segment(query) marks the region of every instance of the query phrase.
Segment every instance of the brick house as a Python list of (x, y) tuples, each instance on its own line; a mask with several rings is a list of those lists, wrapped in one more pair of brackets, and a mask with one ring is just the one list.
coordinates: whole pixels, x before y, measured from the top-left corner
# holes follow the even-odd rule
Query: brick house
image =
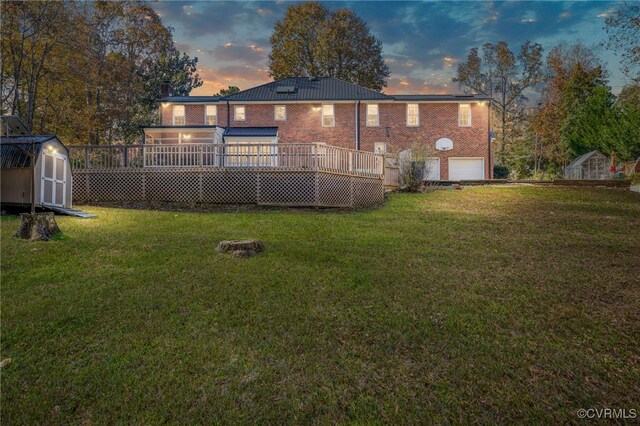
[(145, 128), (145, 143), (183, 143), (211, 141), (233, 145), (255, 143), (318, 143), (371, 152), (399, 151), (417, 142), (433, 148), (431, 179), (444, 180), (488, 179), (492, 177), (492, 161), (490, 149), (489, 98), (478, 95), (388, 95), (333, 78), (296, 77), (279, 80), (223, 97), (204, 96), (171, 97), (161, 97), (160, 125)]

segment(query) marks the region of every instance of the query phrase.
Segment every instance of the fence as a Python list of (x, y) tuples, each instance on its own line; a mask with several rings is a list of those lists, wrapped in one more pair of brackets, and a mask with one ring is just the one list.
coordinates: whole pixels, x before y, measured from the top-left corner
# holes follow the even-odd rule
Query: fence
[(205, 143), (184, 144), (97, 146), (90, 145), (78, 146), (68, 146), (73, 170), (129, 169), (146, 168), (173, 168), (196, 167), (209, 168), (242, 167), (296, 170), (312, 170), (342, 173), (357, 176), (382, 177), (384, 165), (382, 155), (320, 144), (231, 143), (227, 144)]
[(73, 186), (74, 202), (109, 201), (158, 201), (181, 202), (243, 203), (295, 206), (353, 207), (367, 206), (380, 203), (384, 198), (383, 180), (384, 168), (383, 157), (376, 154), (317, 144), (208, 144), (101, 146), (69, 146), (70, 157), (74, 173)]

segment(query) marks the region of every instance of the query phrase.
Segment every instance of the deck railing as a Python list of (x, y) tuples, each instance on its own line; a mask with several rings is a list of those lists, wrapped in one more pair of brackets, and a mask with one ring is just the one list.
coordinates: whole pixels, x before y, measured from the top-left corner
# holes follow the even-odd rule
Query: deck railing
[(98, 146), (92, 145), (68, 146), (72, 168), (76, 170), (162, 168), (208, 168), (239, 167), (268, 169), (315, 170), (343, 173), (362, 176), (372, 176), (381, 177), (384, 171), (383, 156), (369, 152), (352, 150), (323, 144), (259, 143), (244, 144), (234, 143), (225, 144), (209, 143), (189, 143), (185, 144), (122, 145)]

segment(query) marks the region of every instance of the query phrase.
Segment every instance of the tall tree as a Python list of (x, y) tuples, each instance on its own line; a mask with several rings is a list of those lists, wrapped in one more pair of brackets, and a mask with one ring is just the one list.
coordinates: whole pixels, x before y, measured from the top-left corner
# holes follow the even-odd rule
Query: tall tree
[(636, 2), (628, 2), (624, 1), (605, 21), (605, 27), (609, 37), (607, 46), (614, 49), (622, 55), (623, 72), (636, 82), (640, 82), (640, 3)]
[(606, 84), (607, 75), (594, 51), (580, 43), (569, 45), (563, 43), (553, 48), (546, 57), (545, 81), (542, 93), (540, 107), (533, 118), (532, 127), (537, 141), (544, 155), (547, 166), (559, 168), (572, 158), (573, 153), (566, 134), (562, 129), (567, 129), (565, 125), (570, 114), (578, 105), (586, 100), (596, 88)]
[(376, 90), (386, 87), (386, 78), (391, 74), (382, 57), (382, 43), (378, 38), (371, 34), (365, 22), (348, 9), (340, 9), (332, 12), (319, 2), (304, 2), (289, 7), (283, 19), (275, 24), (274, 31), (271, 37), (272, 51), (270, 55), (270, 75), (275, 79), (297, 76), (324, 76), (338, 78)]
[(498, 148), (497, 157), (499, 161), (504, 161), (512, 140), (512, 134), (517, 123), (522, 117), (524, 105), (527, 99), (524, 94), (525, 90), (534, 87), (543, 81), (543, 50), (540, 44), (527, 42), (522, 45), (517, 55), (510, 50), (506, 42), (501, 41), (496, 44), (488, 43), (482, 46), (482, 57), (477, 48), (471, 49), (464, 63), (459, 64), (456, 76), (451, 79), (467, 92), (474, 92), (491, 97), (496, 121), (494, 125), (498, 138)]
[(56, 133), (67, 143), (105, 143), (136, 140), (139, 125), (154, 123), (160, 84), (164, 80), (172, 81), (176, 93), (185, 94), (202, 84), (196, 72), (197, 59), (182, 55), (175, 48), (170, 28), (164, 26), (156, 12), (143, 1), (121, 0), (117, 1), (76, 2), (47, 1), (37, 2), (2, 1), (2, 60), (0, 66), (2, 112), (17, 114), (36, 132)]

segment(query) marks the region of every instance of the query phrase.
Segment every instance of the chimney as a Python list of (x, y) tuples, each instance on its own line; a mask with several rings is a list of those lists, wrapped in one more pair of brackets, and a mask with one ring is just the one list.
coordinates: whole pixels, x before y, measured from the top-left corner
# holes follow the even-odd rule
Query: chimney
[(170, 89), (170, 82), (169, 80), (165, 80), (161, 85), (160, 97), (163, 98), (165, 98), (171, 96)]

